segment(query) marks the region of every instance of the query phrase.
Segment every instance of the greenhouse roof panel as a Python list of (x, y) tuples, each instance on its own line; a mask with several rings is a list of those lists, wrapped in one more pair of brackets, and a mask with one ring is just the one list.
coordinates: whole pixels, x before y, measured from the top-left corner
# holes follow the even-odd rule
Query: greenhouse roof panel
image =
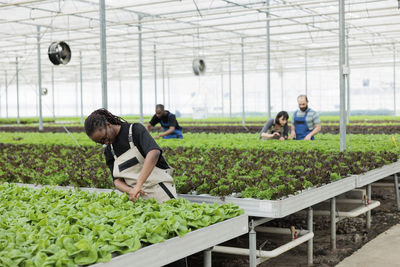
[[(140, 0), (132, 2), (115, 1), (106, 1), (106, 22), (108, 74), (110, 79), (129, 66), (131, 78), (137, 77), (139, 25), (142, 29), (142, 53), (145, 76), (151, 76), (154, 58), (154, 49), (159, 65), (163, 61), (170, 76), (192, 74), (191, 63), (194, 58), (201, 56), (213, 66), (227, 61), (230, 54), (233, 64), (241, 65), (241, 42), (243, 41), (246, 64), (246, 71), (260, 71), (260, 62), (266, 62), (266, 29), (268, 20), (270, 25), (271, 65), (283, 65), (283, 69), (301, 68), (307, 50), (310, 68), (324, 67), (325, 63), (337, 64), (339, 44), (338, 13), (338, 0), (319, 1), (313, 0), (269, 0), (269, 7), (265, 1), (247, 0), (183, 0)], [(99, 0), (78, 0), (68, 1), (48, 0), (0, 1), (0, 50), (4, 56), (1, 60), (4, 69), (15, 69), (15, 57), (21, 57), (20, 70), (31, 74), (33, 81), (37, 72), (37, 46), (38, 26), (40, 26), (42, 72), (48, 72), (52, 65), (47, 59), (47, 48), (53, 41), (65, 41), (70, 45), (73, 57), (66, 70), (74, 70), (65, 74), (73, 76), (79, 71), (79, 51), (81, 51), (83, 63), (89, 66), (91, 79), (100, 79), (100, 33)], [(400, 33), (398, 26), (400, 22), (398, 2), (394, 0), (351, 0), (345, 2), (346, 20), (349, 48), (350, 62), (371, 62), (391, 64), (390, 60), (393, 56), (393, 45), (399, 41)], [(218, 72), (221, 67), (212, 67), (213, 71)], [(326, 58), (327, 51), (333, 55)]]

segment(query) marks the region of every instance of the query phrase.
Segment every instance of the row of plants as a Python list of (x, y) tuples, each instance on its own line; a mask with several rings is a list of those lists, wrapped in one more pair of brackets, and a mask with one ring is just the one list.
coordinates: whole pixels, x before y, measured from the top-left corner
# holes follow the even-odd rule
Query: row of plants
[[(340, 148), (339, 144), (340, 136), (331, 134), (320, 134), (316, 136), (316, 140), (311, 142), (290, 140), (284, 141), (271, 140), (265, 141), (260, 140), (259, 134), (224, 134), (202, 133), (185, 133), (183, 139), (156, 139), (157, 143), (162, 147), (168, 147), (173, 149), (181, 147), (186, 148), (194, 148), (209, 149), (213, 148), (236, 149), (244, 150), (251, 149), (257, 149), (286, 152), (287, 151), (308, 151), (339, 152)], [(85, 133), (43, 133), (31, 132), (27, 133), (19, 132), (0, 132), (0, 143), (6, 144), (47, 145), (56, 145), (78, 147), (78, 145), (85, 147), (95, 147), (101, 150), (101, 146), (89, 139)], [(359, 151), (364, 152), (373, 151), (377, 152), (382, 151), (394, 152), (399, 151), (393, 142), (393, 138), (400, 143), (400, 134), (397, 133), (390, 136), (386, 135), (348, 135), (346, 139), (347, 141), (347, 151), (352, 152)]]
[[(209, 121), (211, 122), (203, 121), (181, 121), (179, 118), (179, 124), (184, 127), (199, 126), (197, 127), (210, 126), (243, 126), (243, 121)], [(348, 126), (359, 126), (357, 125), (366, 126), (377, 126), (396, 125), (400, 125), (400, 121), (352, 121), (346, 124)], [(53, 122), (44, 122), (44, 127), (65, 127), (63, 126), (72, 127), (83, 127), (80, 121), (76, 122), (75, 121), (67, 123), (68, 122)], [(8, 127), (12, 126), (17, 127), (26, 127), (27, 129), (30, 127), (37, 128), (39, 123), (29, 123), (31, 124), (24, 123), (18, 124), (14, 123), (10, 123), (1, 127)], [(267, 119), (264, 121), (246, 121), (244, 125), (247, 126), (263, 126), (269, 120)], [(326, 125), (331, 126), (340, 125), (340, 121), (322, 121), (322, 125)], [(126, 120), (131, 123), (140, 123), (139, 119)], [(288, 124), (290, 126), (293, 118), (290, 118)], [(147, 124), (147, 121), (144, 122)]]
[(243, 210), (231, 204), (213, 205), (191, 203), (183, 199), (173, 199), (160, 204), (154, 200), (138, 200), (132, 203), (124, 193), (120, 196), (116, 193), (90, 193), (86, 191), (57, 190), (47, 187), (40, 190), (18, 186), (13, 184), (3, 183), (0, 188), (0, 266), (77, 266), (110, 261), (113, 256), (135, 251), (150, 244), (158, 243), (176, 236), (183, 236), (190, 232), (243, 214)]
[[(242, 119), (241, 115), (230, 118), (228, 117), (213, 117), (202, 119), (194, 119), (190, 117), (179, 117), (178, 121), (183, 124), (219, 124), (224, 123), (229, 124), (234, 123), (232, 124), (242, 123)], [(386, 123), (390, 122), (399, 123), (400, 121), (400, 117), (388, 116), (383, 116), (366, 115), (362, 116), (350, 116), (350, 123)], [(54, 118), (50, 117), (43, 118), (43, 122), (48, 123), (52, 123), (56, 122), (63, 123), (71, 123), (80, 124), (80, 117), (58, 117)], [(246, 123), (252, 124), (257, 123), (263, 124), (268, 120), (268, 116), (247, 116), (245, 119)], [(35, 124), (39, 123), (38, 117), (23, 117), (20, 118), (21, 124)], [(326, 122), (339, 122), (340, 118), (339, 116), (328, 116), (324, 115), (320, 117), (321, 121)], [(0, 124), (17, 124), (17, 118), (0, 118)], [(139, 116), (129, 115), (123, 115), (122, 117), (131, 122), (138, 122), (140, 118)], [(144, 116), (144, 121), (149, 121), (152, 116)], [(289, 112), (290, 117), (292, 117), (293, 113)], [(276, 113), (272, 115), (275, 117)]]
[[(265, 142), (257, 141), (259, 147), (253, 142), (239, 144), (237, 140), (230, 140), (222, 135), (213, 142), (187, 139), (182, 140), (182, 144), (177, 140), (159, 140), (164, 150), (163, 155), (175, 170), (174, 177), (178, 193), (205, 193), (218, 196), (223, 196), (234, 194), (243, 197), (266, 199), (275, 199), (292, 194), (299, 190), (328, 183), (348, 176), (352, 174), (359, 174), (382, 166), (397, 161), (399, 155), (390, 140), (387, 144), (386, 139), (371, 139), (369, 143), (364, 145), (365, 140), (352, 141), (348, 152), (340, 152), (332, 145), (332, 141), (319, 141), (313, 142), (299, 141), (281, 142), (277, 141)], [(89, 146), (82, 148), (58, 145), (0, 144), (0, 181), (62, 185), (71, 185), (83, 187), (113, 188), (109, 172), (104, 163), (101, 147)], [(269, 143), (268, 148), (260, 146)]]
[[(30, 124), (39, 123), (39, 118), (35, 117), (37, 118), (20, 118), (20, 123), (23, 124)], [(18, 123), (18, 119), (16, 118), (0, 118), (0, 124), (16, 124)], [(43, 118), (43, 122), (50, 123), (56, 121), (52, 118)]]
[[(238, 126), (183, 126), (183, 133), (247, 133), (261, 133), (262, 125), (258, 126), (250, 125), (243, 126), (236, 125)], [(346, 128), (346, 132), (349, 134), (395, 134), (400, 132), (400, 124), (390, 124), (386, 125), (348, 125)], [(322, 127), (321, 133), (326, 134), (339, 134), (340, 130), (340, 126), (338, 124), (334, 125), (333, 124), (327, 125), (323, 124)], [(155, 129), (151, 129), (152, 132), (161, 132), (162, 130), (160, 127)]]
[[(257, 150), (256, 149), (244, 151), (234, 149), (230, 150), (213, 149), (207, 154), (198, 149), (178, 149), (173, 151), (166, 150), (167, 160), (177, 167), (176, 173), (174, 177), (177, 189), (181, 193), (209, 194), (219, 196), (234, 195), (247, 198), (270, 199), (277, 199), (307, 188), (315, 187), (335, 181), (354, 174), (359, 174), (395, 162), (398, 158), (397, 154), (389, 152), (372, 152), (368, 153), (358, 152), (352, 152), (332, 154), (317, 151), (299, 152), (280, 152)], [(190, 159), (191, 155), (198, 153), (201, 157)]]
[[(253, 124), (244, 126), (242, 125), (215, 125), (211, 126), (201, 125), (192, 125), (190, 126), (182, 124), (183, 128), (183, 133), (255, 133), (259, 133), (264, 124), (256, 125)], [(379, 124), (375, 125), (371, 124), (366, 125), (358, 124), (354, 124), (346, 126), (346, 131), (349, 134), (394, 134), (400, 132), (400, 124)], [(38, 126), (27, 126), (21, 125), (19, 126), (6, 126), (0, 127), (0, 132), (39, 132)], [(338, 134), (340, 129), (339, 124), (323, 124), (321, 132), (322, 133)], [(48, 132), (61, 133), (66, 132), (64, 125), (53, 125), (51, 126), (44, 126), (43, 132)], [(67, 126), (68, 132), (84, 132), (84, 128), (80, 125), (76, 125), (72, 126)], [(162, 131), (162, 127), (155, 127), (150, 130), (154, 133)]]

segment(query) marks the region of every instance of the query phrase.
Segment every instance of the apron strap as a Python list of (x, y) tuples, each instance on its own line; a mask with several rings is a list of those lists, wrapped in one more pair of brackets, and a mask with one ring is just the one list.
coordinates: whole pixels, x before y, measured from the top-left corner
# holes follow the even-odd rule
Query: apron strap
[(133, 142), (132, 129), (133, 124), (131, 124), (129, 130), (128, 140), (130, 145), (130, 147), (131, 149), (135, 147)]
[(165, 186), (166, 185), (162, 182), (159, 183), (160, 186), (170, 198), (171, 199), (175, 199), (174, 195), (170, 192), (170, 190)]
[(310, 110), (310, 108), (306, 110), (304, 118), (305, 120), (305, 124), (308, 130), (310, 130), (307, 124), (307, 121), (306, 121), (308, 113)]
[(110, 144), (110, 146), (111, 152), (115, 160), (117, 159), (117, 157), (114, 151), (112, 144)]

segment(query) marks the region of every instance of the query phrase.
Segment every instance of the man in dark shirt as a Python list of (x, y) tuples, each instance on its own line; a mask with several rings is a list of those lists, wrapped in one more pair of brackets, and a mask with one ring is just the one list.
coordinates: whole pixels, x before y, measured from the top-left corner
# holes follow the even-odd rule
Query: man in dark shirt
[(162, 104), (158, 104), (157, 106), (156, 104), (156, 114), (155, 114), (147, 125), (146, 128), (148, 130), (152, 127), (154, 127), (159, 122), (164, 130), (164, 132), (154, 137), (155, 139), (158, 138), (162, 137), (165, 139), (177, 138), (181, 139), (183, 138), (182, 133), (182, 127), (180, 127), (176, 119), (175, 115), (171, 113), (167, 110), (164, 110), (164, 106)]

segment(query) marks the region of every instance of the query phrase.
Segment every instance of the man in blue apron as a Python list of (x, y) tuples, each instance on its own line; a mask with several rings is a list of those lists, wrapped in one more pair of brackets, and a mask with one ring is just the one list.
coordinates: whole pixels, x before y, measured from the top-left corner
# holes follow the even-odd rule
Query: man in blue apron
[(164, 106), (162, 104), (158, 104), (157, 106), (156, 104), (156, 114), (155, 114), (147, 125), (146, 128), (148, 130), (152, 127), (153, 127), (158, 123), (160, 123), (164, 131), (164, 132), (154, 137), (156, 139), (162, 137), (165, 139), (169, 139), (174, 138), (182, 139), (183, 138), (182, 133), (182, 127), (180, 127), (176, 119), (175, 115), (171, 113), (167, 110), (164, 110)]
[(321, 130), (321, 122), (319, 116), (317, 112), (308, 107), (308, 99), (306, 95), (299, 95), (297, 99), (299, 107), (299, 109), (294, 113), (291, 128), (291, 134), (288, 139), (303, 140), (314, 140), (314, 136)]

